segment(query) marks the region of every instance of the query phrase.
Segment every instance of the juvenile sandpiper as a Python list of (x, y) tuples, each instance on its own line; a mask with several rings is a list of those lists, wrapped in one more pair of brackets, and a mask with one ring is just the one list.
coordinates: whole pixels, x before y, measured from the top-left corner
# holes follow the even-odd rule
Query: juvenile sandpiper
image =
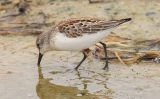
[(114, 29), (116, 27), (117, 27), (122, 24), (131, 20), (131, 18), (127, 18), (118, 20), (110, 20), (110, 21), (94, 18), (81, 18), (79, 19), (72, 19), (60, 22), (60, 23), (55, 26), (50, 30), (39, 35), (36, 42), (37, 47), (39, 50), (39, 56), (37, 65), (40, 66), (40, 63), (43, 56), (45, 52), (52, 51), (52, 50), (57, 51), (79, 51), (83, 53), (84, 57), (76, 67), (75, 69), (77, 70), (87, 57), (86, 53), (87, 49), (97, 43), (101, 43), (104, 48), (106, 62), (104, 68), (102, 69), (107, 69), (108, 71), (108, 62), (106, 48), (106, 44), (102, 42), (101, 41), (107, 37)]

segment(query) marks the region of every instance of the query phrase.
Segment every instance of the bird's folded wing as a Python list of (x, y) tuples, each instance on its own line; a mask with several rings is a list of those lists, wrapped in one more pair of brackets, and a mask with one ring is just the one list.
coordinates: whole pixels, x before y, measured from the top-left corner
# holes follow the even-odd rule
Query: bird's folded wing
[(100, 31), (106, 30), (112, 28), (113, 28), (120, 25), (121, 24), (125, 22), (127, 22), (127, 20), (125, 19), (117, 20), (113, 20), (109, 21), (97, 19), (89, 19), (86, 18), (82, 19), (73, 19), (66, 21), (64, 21), (57, 25), (58, 29), (59, 29), (60, 33), (64, 33), (67, 37), (75, 38), (76, 37), (82, 36), (82, 35), (87, 33), (89, 34), (96, 33)]

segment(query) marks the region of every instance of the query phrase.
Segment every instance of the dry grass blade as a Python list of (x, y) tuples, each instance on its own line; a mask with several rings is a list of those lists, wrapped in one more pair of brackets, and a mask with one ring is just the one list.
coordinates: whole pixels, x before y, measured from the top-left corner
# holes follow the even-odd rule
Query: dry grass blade
[[(127, 38), (124, 38), (114, 34), (110, 34), (112, 35), (109, 35), (107, 39), (105, 41), (106, 45), (111, 49), (106, 50), (109, 52), (108, 55), (110, 58), (110, 60), (117, 61), (121, 62), (122, 64), (127, 65), (140, 62), (143, 60), (148, 61), (154, 59), (158, 57), (160, 57), (160, 54), (159, 53), (155, 51), (154, 52), (152, 51), (143, 50), (148, 46), (148, 47), (150, 46), (149, 43), (153, 44), (155, 47), (155, 45), (159, 45), (160, 40), (136, 40), (136, 44), (137, 45), (136, 47), (134, 43), (135, 41)], [(100, 44), (96, 44), (96, 51), (95, 55), (102, 59), (103, 59), (104, 55), (103, 48)], [(138, 49), (136, 48), (140, 48), (138, 52), (135, 52), (134, 49)], [(112, 49), (111, 46), (114, 46)], [(151, 43), (152, 42), (154, 43)], [(115, 50), (117, 51), (114, 51)]]
[(87, 53), (88, 58), (87, 56), (87, 58), (89, 63), (93, 61), (92, 59), (93, 53), (91, 51)]
[(128, 45), (124, 44), (123, 44), (120, 42), (107, 42), (106, 44), (109, 46), (115, 46), (126, 47), (130, 47)]
[(105, 40), (105, 42), (107, 45), (108, 46), (122, 47), (129, 47), (129, 44), (127, 44), (131, 42), (131, 39), (126, 38), (122, 37), (119, 36), (113, 33), (109, 35)]
[(152, 53), (147, 53), (144, 55), (139, 57), (138, 61), (139, 59), (139, 61), (149, 59), (153, 59), (157, 57), (160, 57), (160, 54), (155, 52), (150, 52)]
[(125, 59), (123, 59), (121, 60), (127, 64), (130, 64), (137, 63), (143, 60), (151, 60), (157, 58), (155, 57), (160, 57), (160, 54), (159, 53), (151, 52), (152, 53), (147, 53), (143, 55), (137, 56), (131, 58)]
[(115, 55), (122, 64), (126, 65), (121, 58), (118, 53), (119, 52), (114, 51)]
[(121, 37), (112, 32), (105, 40), (107, 42), (120, 42), (124, 43), (129, 42), (132, 40), (127, 38)]

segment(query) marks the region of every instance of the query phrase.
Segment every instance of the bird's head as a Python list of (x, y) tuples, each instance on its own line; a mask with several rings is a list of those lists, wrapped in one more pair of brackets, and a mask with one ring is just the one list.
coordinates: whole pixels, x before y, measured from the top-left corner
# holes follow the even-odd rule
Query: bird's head
[(40, 66), (40, 63), (43, 56), (45, 52), (49, 51), (50, 47), (49, 46), (49, 40), (48, 36), (49, 38), (48, 33), (43, 33), (39, 35), (36, 41), (36, 45), (39, 51), (39, 55), (37, 65)]

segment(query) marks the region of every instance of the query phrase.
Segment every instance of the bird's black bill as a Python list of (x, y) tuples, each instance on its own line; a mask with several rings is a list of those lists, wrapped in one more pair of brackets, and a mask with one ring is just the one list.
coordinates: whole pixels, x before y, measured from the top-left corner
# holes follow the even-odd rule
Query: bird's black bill
[(37, 65), (40, 66), (40, 63), (43, 56), (43, 54), (39, 53), (38, 61)]

